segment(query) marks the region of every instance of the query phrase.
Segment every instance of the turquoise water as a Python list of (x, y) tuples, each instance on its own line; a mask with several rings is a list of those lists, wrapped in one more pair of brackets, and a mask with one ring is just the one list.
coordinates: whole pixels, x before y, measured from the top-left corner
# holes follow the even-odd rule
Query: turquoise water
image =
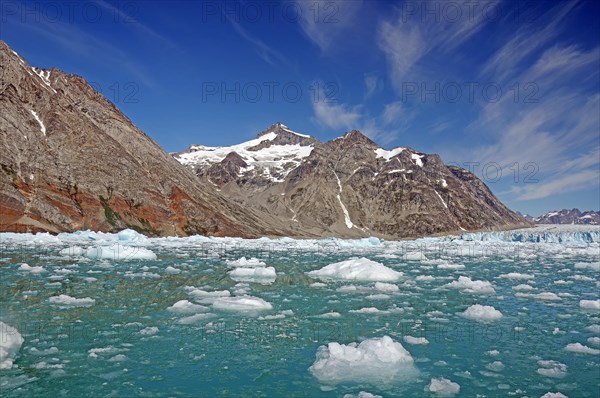
[[(328, 240), (321, 241), (213, 239), (149, 239), (133, 234), (122, 236), (86, 233), (58, 237), (2, 234), (0, 258), (0, 320), (17, 328), (24, 340), (12, 368), (0, 370), (0, 388), (3, 397), (67, 396), (120, 397), (340, 397), (365, 391), (387, 397), (418, 397), (437, 396), (425, 390), (433, 378), (445, 378), (460, 385), (458, 396), (496, 396), (539, 397), (548, 392), (560, 392), (569, 397), (600, 397), (599, 331), (600, 311), (581, 307), (580, 300), (599, 300), (598, 243), (580, 242), (563, 243), (473, 242), (432, 239), (415, 242), (348, 241)], [(345, 344), (388, 335), (411, 354), (417, 373), (385, 383), (378, 380), (334, 383), (317, 379), (309, 370), (319, 346), (332, 342)], [(400, 288), (397, 292), (379, 291), (368, 281), (321, 281), (307, 277), (306, 272), (354, 257), (365, 257), (405, 274), (392, 283)], [(263, 299), (273, 308), (254, 312), (219, 310), (190, 293), (192, 286), (207, 292), (228, 290), (232, 296), (248, 295)], [(232, 262), (243, 257), (256, 258), (277, 270), (276, 281), (238, 283), (227, 276)], [(460, 315), (473, 304), (490, 305), (503, 314), (502, 319), (483, 323)], [(495, 291), (482, 294), (443, 286), (463, 276), (490, 283)], [(201, 319), (181, 321), (195, 313), (177, 313), (167, 309), (181, 299), (207, 306)], [(116, 247), (127, 256), (98, 259), (85, 257), (87, 247)], [(93, 305), (85, 306), (51, 304), (48, 298), (60, 295), (94, 299)], [(538, 361), (557, 361), (564, 370), (549, 378)], [(569, 351), (564, 347), (578, 342), (592, 350), (588, 354)], [(404, 336), (425, 337), (429, 344), (415, 346), (404, 341)], [(141, 247), (154, 253), (157, 260), (137, 259)], [(45, 268), (38, 273), (20, 269), (22, 263)], [(513, 290), (513, 286), (529, 284), (532, 290)], [(378, 313), (352, 312), (374, 306)], [(523, 279), (510, 279), (508, 273), (520, 273)], [(333, 318), (320, 315), (334, 312), (340, 314)]]

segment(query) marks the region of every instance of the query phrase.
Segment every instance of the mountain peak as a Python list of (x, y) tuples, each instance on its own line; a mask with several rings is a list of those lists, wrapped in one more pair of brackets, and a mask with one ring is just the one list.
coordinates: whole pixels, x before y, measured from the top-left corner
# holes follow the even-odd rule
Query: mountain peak
[(265, 135), (270, 133), (274, 133), (277, 135), (293, 135), (305, 138), (313, 138), (308, 135), (298, 133), (292, 130), (286, 125), (281, 122), (277, 122), (258, 134), (256, 138), (259, 138)]
[(347, 145), (362, 144), (370, 147), (377, 148), (381, 147), (373, 141), (368, 137), (359, 131), (357, 130), (352, 130), (341, 137), (340, 137), (332, 141), (340, 142), (343, 145)]

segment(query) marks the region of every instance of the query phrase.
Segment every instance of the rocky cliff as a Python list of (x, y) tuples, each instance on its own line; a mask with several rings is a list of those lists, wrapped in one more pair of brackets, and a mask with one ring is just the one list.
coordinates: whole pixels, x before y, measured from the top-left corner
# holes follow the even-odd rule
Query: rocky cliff
[(5, 43), (0, 41), (0, 107), (0, 231), (46, 231), (53, 232), (89, 229), (103, 231), (114, 231), (129, 227), (149, 235), (173, 235), (200, 234), (226, 236), (255, 236), (284, 233), (265, 226), (269, 220), (224, 198), (211, 186), (206, 186), (138, 128), (109, 101), (91, 87), (82, 77), (65, 73), (57, 69), (45, 70), (32, 67)]

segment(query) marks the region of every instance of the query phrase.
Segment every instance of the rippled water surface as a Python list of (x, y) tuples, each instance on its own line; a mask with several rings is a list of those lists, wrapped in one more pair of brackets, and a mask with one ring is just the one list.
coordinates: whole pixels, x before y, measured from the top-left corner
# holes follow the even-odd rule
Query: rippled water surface
[[(587, 235), (555, 232), (552, 238), (527, 239), (494, 235), (471, 235), (469, 239), (441, 238), (404, 242), (322, 240), (318, 241), (215, 239), (197, 237), (182, 239), (149, 239), (129, 231), (117, 235), (88, 233), (49, 235), (0, 234), (0, 321), (17, 329), (24, 339), (11, 369), (0, 369), (0, 391), (3, 397), (60, 396), (139, 396), (340, 397), (365, 391), (385, 397), (440, 396), (427, 390), (432, 380), (444, 378), (459, 386), (458, 396), (496, 396), (539, 397), (549, 392), (559, 392), (569, 397), (600, 397), (600, 354), (599, 248), (597, 231)], [(412, 371), (402, 368), (385, 380), (365, 371), (362, 380), (333, 380), (310, 371), (320, 346), (335, 342), (345, 345), (386, 336), (401, 344), (413, 361)], [(367, 264), (367, 258), (403, 275), (376, 285), (374, 280), (320, 279), (309, 272), (354, 257)], [(370, 362), (344, 356), (341, 361), (332, 361), (326, 366), (358, 370)], [(277, 277), (269, 279), (267, 270), (233, 279), (229, 272), (236, 268), (261, 268), (274, 267)], [(6, 342), (14, 331), (3, 329), (0, 336)], [(501, 318), (489, 319), (490, 309), (479, 304), (500, 312)]]

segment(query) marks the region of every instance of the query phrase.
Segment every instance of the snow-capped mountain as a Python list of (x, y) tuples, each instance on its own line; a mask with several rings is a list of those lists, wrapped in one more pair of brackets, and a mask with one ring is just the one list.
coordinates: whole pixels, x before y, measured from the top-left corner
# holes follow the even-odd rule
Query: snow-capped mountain
[(273, 182), (282, 182), (289, 172), (299, 166), (304, 159), (310, 155), (317, 140), (312, 137), (294, 132), (280, 122), (259, 134), (257, 138), (237, 145), (221, 147), (208, 147), (200, 145), (192, 145), (185, 151), (175, 156), (183, 165), (192, 166), (208, 176), (208, 180), (216, 185), (221, 185), (230, 181), (233, 177), (232, 173), (222, 172), (224, 166), (233, 165), (239, 168), (236, 176), (243, 179), (252, 180), (256, 183), (262, 181), (266, 183)]
[(582, 212), (578, 209), (566, 209), (549, 212), (533, 219), (534, 224), (581, 224), (600, 225), (600, 212), (596, 211), (588, 211)]
[(214, 186), (228, 197), (247, 208), (255, 209), (276, 216), (282, 224), (290, 225), (296, 235), (307, 236), (334, 236), (355, 237), (374, 235), (394, 238), (479, 229), (497, 229), (527, 225), (526, 221), (505, 207), (476, 176), (463, 169), (446, 166), (437, 155), (423, 154), (411, 148), (400, 147), (389, 150), (384, 149), (359, 132), (352, 131), (339, 138), (323, 143), (309, 135), (297, 133), (282, 123), (277, 123), (257, 135), (256, 139), (237, 145), (226, 147), (208, 147), (193, 144), (185, 151), (174, 155), (176, 159), (193, 170), (200, 179)]

